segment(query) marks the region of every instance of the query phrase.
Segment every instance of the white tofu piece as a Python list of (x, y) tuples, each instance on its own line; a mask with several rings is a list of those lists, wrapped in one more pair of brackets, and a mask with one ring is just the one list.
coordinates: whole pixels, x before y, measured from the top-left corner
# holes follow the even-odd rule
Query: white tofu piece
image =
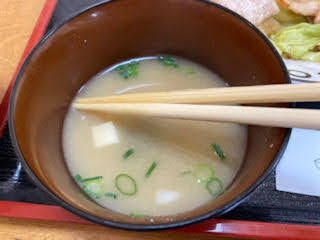
[(92, 133), (94, 144), (95, 147), (100, 148), (105, 146), (114, 144), (119, 143), (119, 139), (114, 125), (111, 121), (92, 127)]
[(157, 204), (167, 204), (178, 199), (179, 197), (179, 193), (174, 191), (168, 190), (158, 190), (156, 194), (156, 200)]

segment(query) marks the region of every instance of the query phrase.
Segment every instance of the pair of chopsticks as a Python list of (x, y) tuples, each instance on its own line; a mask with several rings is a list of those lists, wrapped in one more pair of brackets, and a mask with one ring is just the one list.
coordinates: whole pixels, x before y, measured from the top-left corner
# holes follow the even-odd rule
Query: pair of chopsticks
[(210, 104), (276, 103), (289, 102), (305, 102), (320, 101), (320, 83), (310, 83), (306, 84), (287, 84), (267, 85), (236, 87), (214, 88), (191, 90), (164, 92), (129, 94), (92, 98), (81, 98), (76, 101), (73, 106), (78, 110), (110, 113), (115, 114), (122, 114), (139, 115), (153, 117), (210, 121), (240, 123), (245, 124), (268, 126), (320, 129), (320, 111), (316, 110), (285, 108), (244, 106), (206, 105)]

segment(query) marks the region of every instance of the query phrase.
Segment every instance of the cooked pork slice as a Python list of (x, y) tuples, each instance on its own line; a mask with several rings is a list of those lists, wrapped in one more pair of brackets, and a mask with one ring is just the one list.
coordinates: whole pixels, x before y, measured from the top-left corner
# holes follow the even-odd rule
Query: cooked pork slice
[(314, 16), (314, 22), (316, 23), (320, 22), (320, 0), (279, 0), (280, 3), (294, 12), (305, 16)]
[(212, 1), (222, 5), (236, 12), (244, 17), (254, 24), (257, 25), (261, 24), (264, 20), (274, 15), (279, 12), (279, 9), (277, 4), (275, 0), (210, 0)]

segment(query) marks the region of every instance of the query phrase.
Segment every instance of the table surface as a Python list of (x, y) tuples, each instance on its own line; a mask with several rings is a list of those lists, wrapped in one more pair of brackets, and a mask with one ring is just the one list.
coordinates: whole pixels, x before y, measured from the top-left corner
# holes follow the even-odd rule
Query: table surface
[[(77, 224), (67, 223), (53, 222), (34, 220), (30, 220), (7, 218), (0, 218), (0, 240), (19, 240), (17, 239), (35, 240), (43, 239), (58, 240), (78, 239), (85, 240), (140, 240), (144, 239), (151, 240), (160, 240), (164, 239), (177, 240), (231, 240), (235, 238), (214, 236), (209, 234), (198, 234), (182, 233), (163, 231), (151, 231), (147, 232), (129, 231), (121, 230), (113, 228), (108, 228), (96, 225)], [(246, 240), (241, 238), (236, 238), (238, 240)]]
[[(0, 88), (0, 101), (1, 101), (8, 87), (14, 72), (16, 68), (37, 20), (45, 3), (45, 0), (28, 0), (28, 4), (20, 0), (1, 0), (0, 17)], [(20, 20), (24, 18), (24, 22)]]
[[(220, 217), (222, 218), (274, 222), (290, 223), (313, 224), (320, 224), (320, 198), (309, 196), (276, 191), (275, 188), (275, 173), (273, 173), (243, 202), (232, 211)], [(18, 162), (12, 148), (9, 137), (8, 129), (6, 129), (2, 138), (0, 138), (0, 160), (1, 164), (0, 173), (0, 200), (4, 200), (19, 201), (44, 204), (56, 204), (41, 191), (34, 186), (28, 178)], [(60, 0), (54, 12), (52, 19), (48, 26), (48, 30), (63, 22), (63, 20), (73, 15), (78, 11), (87, 7), (94, 3), (103, 1), (83, 0)], [(301, 107), (320, 108), (320, 104), (309, 104), (305, 103), (297, 106)]]

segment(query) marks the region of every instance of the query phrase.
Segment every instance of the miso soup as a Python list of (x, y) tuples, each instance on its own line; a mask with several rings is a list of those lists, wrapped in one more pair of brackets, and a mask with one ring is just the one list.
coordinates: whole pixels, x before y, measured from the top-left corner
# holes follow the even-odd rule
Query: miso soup
[[(99, 204), (109, 209), (135, 217), (142, 216), (166, 216), (188, 211), (214, 200), (230, 185), (241, 165), (245, 154), (247, 137), (247, 129), (245, 125), (199, 121), (163, 119), (131, 116), (87, 113), (73, 109), (71, 105), (66, 117), (63, 130), (63, 148), (67, 164), (72, 175), (86, 194)], [(217, 75), (199, 64), (175, 57), (160, 56), (129, 60), (107, 69), (91, 79), (87, 84), (80, 89), (74, 100), (83, 97), (95, 97), (129, 93), (222, 87), (226, 87), (226, 83)]]

